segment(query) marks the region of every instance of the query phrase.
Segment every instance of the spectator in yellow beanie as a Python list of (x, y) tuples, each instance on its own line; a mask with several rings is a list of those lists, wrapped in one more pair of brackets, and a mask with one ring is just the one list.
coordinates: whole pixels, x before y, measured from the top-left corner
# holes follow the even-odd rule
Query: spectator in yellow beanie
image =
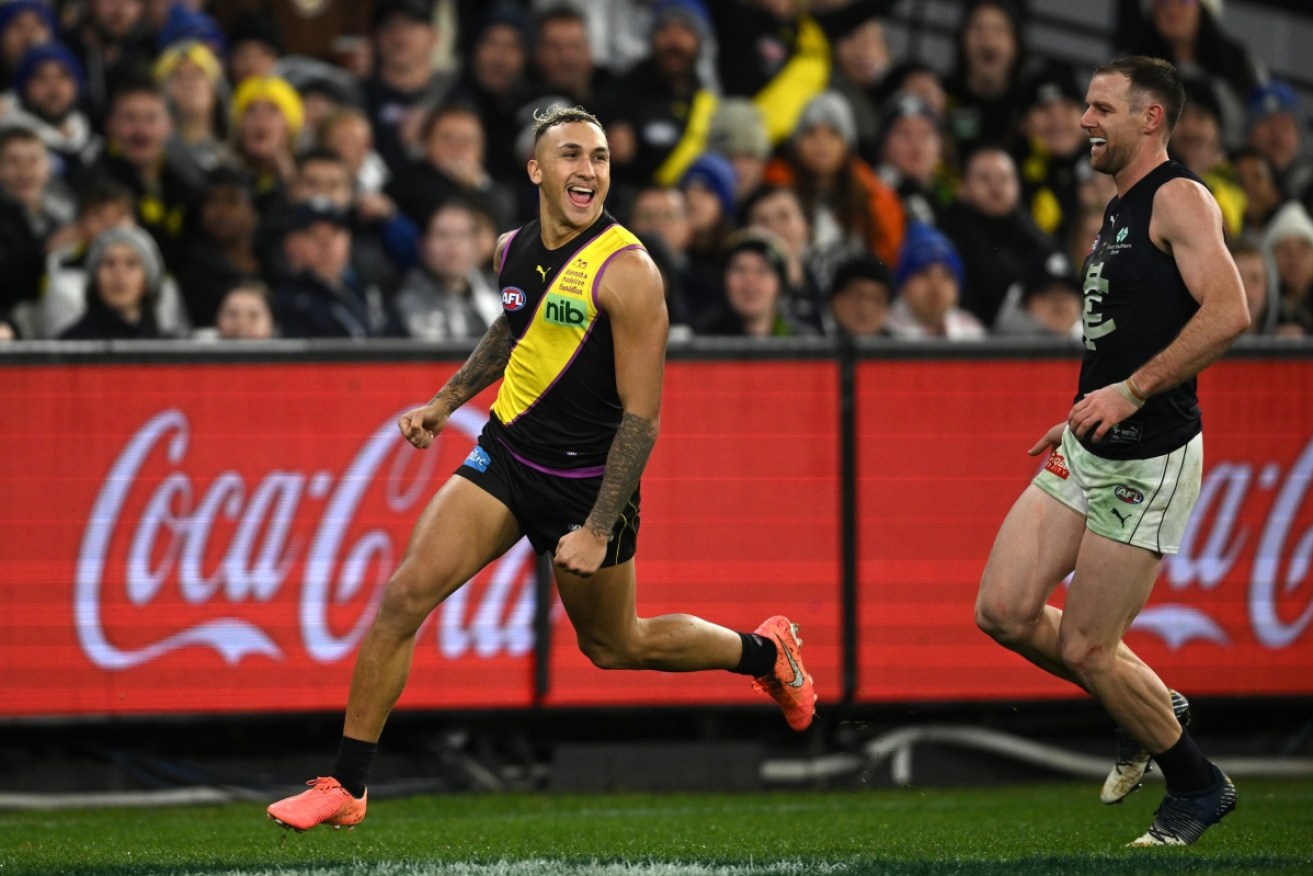
[(286, 80), (272, 76), (248, 77), (239, 85), (233, 99), (234, 155), (255, 181), (258, 205), (262, 212), (274, 202), (295, 172), (294, 152), (297, 138), (304, 121), (304, 111), (300, 95)]

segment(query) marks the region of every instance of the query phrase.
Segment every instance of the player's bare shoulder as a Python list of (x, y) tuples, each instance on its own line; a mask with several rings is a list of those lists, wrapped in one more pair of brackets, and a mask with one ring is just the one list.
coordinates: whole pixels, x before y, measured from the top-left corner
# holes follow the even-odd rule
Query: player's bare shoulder
[(649, 253), (643, 247), (635, 246), (619, 251), (607, 266), (599, 280), (598, 293), (598, 304), (613, 317), (620, 312), (631, 312), (651, 314), (658, 309), (664, 314), (665, 310), (664, 280)]
[(1215, 238), (1220, 242), (1222, 238), (1222, 214), (1214, 196), (1204, 185), (1192, 179), (1179, 177), (1163, 183), (1154, 194), (1150, 235), (1156, 245), (1170, 253), (1186, 241)]

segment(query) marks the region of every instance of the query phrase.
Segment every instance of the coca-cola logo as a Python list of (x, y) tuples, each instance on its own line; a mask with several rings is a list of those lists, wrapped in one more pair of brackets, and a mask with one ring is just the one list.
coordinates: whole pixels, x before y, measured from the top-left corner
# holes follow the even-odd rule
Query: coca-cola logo
[[(1252, 633), (1259, 644), (1273, 650), (1285, 648), (1299, 640), (1313, 623), (1313, 589), (1307, 587), (1313, 556), (1313, 527), (1294, 533), (1296, 522), (1308, 519), (1309, 486), (1313, 479), (1313, 441), (1309, 442), (1284, 477), (1280, 464), (1224, 461), (1213, 467), (1204, 478), (1198, 500), (1178, 553), (1166, 558), (1162, 576), (1173, 596), (1196, 588), (1206, 594), (1218, 588), (1252, 545), (1253, 557), (1246, 600)], [(1232, 641), (1223, 624), (1202, 607), (1169, 599), (1157, 601), (1140, 613), (1132, 627), (1159, 636), (1169, 647), (1179, 648), (1192, 641), (1201, 640), (1223, 645)], [(1272, 503), (1260, 531), (1250, 527), (1242, 510), (1255, 493), (1272, 493)]]
[[(379, 526), (363, 527), (355, 520), (368, 492), (380, 493), (387, 512), (412, 518), (431, 494), (440, 441), (418, 454), (401, 437), (392, 416), (373, 431), (339, 475), (327, 470), (276, 469), (256, 479), (229, 467), (203, 485), (187, 473), (191, 426), (182, 410), (168, 409), (154, 415), (130, 438), (110, 468), (91, 508), (79, 551), (75, 581), (74, 624), (83, 652), (94, 665), (109, 670), (128, 670), (192, 645), (215, 650), (231, 665), (255, 655), (284, 660), (286, 650), (265, 623), (238, 616), (240, 606), (266, 602), (298, 583), (297, 619), (302, 647), (313, 661), (339, 661), (355, 650), (369, 623), (388, 574), (400, 558), (406, 534)], [(479, 605), (470, 606), (469, 587), (458, 591), (442, 605), (437, 622), (438, 649), (444, 657), (524, 655), (533, 649), (535, 557), (524, 539), (489, 569)], [(209, 616), (147, 643), (117, 644), (106, 626), (106, 601), (117, 601), (148, 612), (172, 586), (178, 591), (167, 595)], [(452, 415), (442, 436), (474, 440), (487, 413), (463, 408)], [(347, 624), (330, 622), (329, 614), (345, 604), (356, 612)], [(146, 467), (166, 473), (143, 478)], [(311, 529), (308, 540), (292, 533)]]

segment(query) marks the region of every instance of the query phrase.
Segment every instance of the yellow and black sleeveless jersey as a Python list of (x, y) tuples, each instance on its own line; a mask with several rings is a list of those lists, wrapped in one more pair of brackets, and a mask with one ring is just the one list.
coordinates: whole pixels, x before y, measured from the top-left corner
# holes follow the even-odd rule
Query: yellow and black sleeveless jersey
[(543, 246), (538, 219), (520, 227), (506, 246), (500, 277), (504, 313), (510, 325), (512, 350), (492, 412), (490, 433), (524, 463), (539, 469), (578, 477), (600, 475), (623, 412), (616, 385), (613, 341), (607, 314), (599, 308), (597, 295), (604, 272), (618, 253), (642, 247), (637, 238), (604, 212), (597, 222), (560, 249), (550, 250)]

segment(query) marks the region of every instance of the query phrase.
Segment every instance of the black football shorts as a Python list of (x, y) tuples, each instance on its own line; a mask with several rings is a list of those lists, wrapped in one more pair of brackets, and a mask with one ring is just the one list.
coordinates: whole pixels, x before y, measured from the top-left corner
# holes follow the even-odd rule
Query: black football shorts
[[(596, 500), (602, 481), (601, 474), (574, 477), (552, 472), (517, 456), (485, 430), (465, 460), (455, 473), (471, 481), (507, 506), (537, 553), (554, 553), (559, 539), (569, 532), (582, 527)], [(640, 516), (640, 492), (635, 490), (613, 528), (607, 553), (601, 567), (620, 565), (635, 556)]]

